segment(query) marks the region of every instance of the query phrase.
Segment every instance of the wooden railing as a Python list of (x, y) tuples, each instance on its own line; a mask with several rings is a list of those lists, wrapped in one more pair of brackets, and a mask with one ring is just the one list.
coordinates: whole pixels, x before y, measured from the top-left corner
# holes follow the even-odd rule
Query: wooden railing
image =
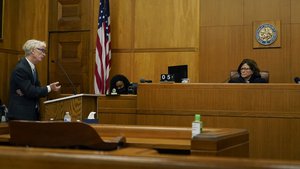
[(149, 157), (139, 156), (132, 151), (132, 155), (125, 156), (121, 154), (113, 155), (108, 155), (104, 153), (100, 153), (93, 151), (82, 151), (78, 150), (56, 149), (27, 148), (0, 146), (0, 159), (1, 169), (39, 169), (44, 168), (67, 169), (71, 168), (82, 169), (137, 169), (157, 169), (158, 167), (161, 169), (221, 169), (274, 169), (300, 168), (300, 161), (282, 161), (262, 160), (231, 158), (202, 157), (200, 156), (188, 158), (183, 158), (179, 156), (163, 157), (147, 156)]
[[(123, 149), (132, 148), (146, 148), (160, 152), (168, 152), (168, 154), (173, 154), (169, 152), (186, 152), (190, 156), (198, 155), (215, 156), (240, 157), (249, 157), (249, 138), (248, 131), (244, 129), (218, 128), (204, 128), (202, 133), (191, 138), (191, 128), (181, 127), (168, 127), (148, 126), (126, 125), (108, 125), (100, 124), (87, 125), (83, 123), (73, 122), (69, 123), (52, 121), (48, 122), (13, 121), (9, 125), (9, 134), (0, 135), (0, 140), (3, 143), (15, 145), (26, 145), (32, 147), (41, 147), (56, 148), (80, 146), (89, 147), (96, 150), (106, 150), (103, 140), (108, 144), (114, 144), (111, 142), (117, 138), (125, 138), (126, 142)], [(1, 128), (5, 128), (4, 124)]]

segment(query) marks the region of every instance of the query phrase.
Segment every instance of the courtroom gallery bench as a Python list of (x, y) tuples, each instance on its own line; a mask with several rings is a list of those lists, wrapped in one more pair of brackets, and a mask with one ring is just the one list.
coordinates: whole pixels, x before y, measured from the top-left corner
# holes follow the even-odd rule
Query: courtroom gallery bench
[[(50, 148), (22, 147), (10, 146), (0, 146), (0, 161), (1, 169), (29, 169), (51, 168), (62, 169), (74, 168), (81, 169), (94, 169), (98, 168), (105, 169), (155, 169), (159, 166), (160, 169), (180, 169), (184, 168), (193, 169), (254, 169), (277, 169), (300, 168), (300, 161), (286, 161), (264, 160), (240, 158), (216, 157), (208, 156), (160, 154), (153, 148), (173, 148), (184, 149), (193, 147), (192, 141), (190, 138), (190, 128), (159, 127), (143, 126), (106, 125), (91, 125), (98, 133), (108, 139), (117, 135), (122, 135), (127, 137), (129, 145), (125, 148), (109, 151)], [(234, 139), (230, 135), (235, 134), (239, 130), (213, 129), (205, 129), (201, 137), (196, 137), (194, 141), (202, 140), (207, 144), (194, 145), (202, 147), (223, 147), (230, 142), (239, 142), (234, 140), (243, 140), (248, 133), (242, 134), (245, 130), (240, 130), (238, 139)], [(8, 127), (7, 124), (0, 124), (0, 133), (2, 141), (9, 139)], [(167, 142), (174, 139), (174, 143), (168, 145)], [(218, 144), (218, 140), (223, 137), (222, 141)], [(177, 146), (175, 142), (182, 140)], [(189, 144), (183, 140), (190, 140)], [(212, 140), (215, 140), (214, 145)]]
[[(125, 148), (132, 147), (153, 149), (158, 151), (160, 153), (172, 153), (213, 156), (242, 157), (249, 157), (249, 136), (248, 131), (241, 129), (219, 128), (220, 129), (206, 128), (203, 129), (203, 133), (192, 138), (191, 135), (191, 128), (185, 127), (166, 127), (148, 126), (126, 125), (112, 125), (98, 124), (88, 125), (84, 123), (74, 122), (67, 123), (50, 121), (52, 122), (41, 121), (39, 122), (26, 122), (27, 127), (21, 122), (18, 123), (12, 122), (10, 126), (11, 133), (0, 136), (0, 141), (4, 143), (10, 142), (15, 145), (28, 145), (32, 147), (59, 147), (83, 146), (92, 149), (104, 150), (107, 149), (100, 146), (104, 143), (103, 142), (107, 143), (117, 137), (126, 138)], [(99, 135), (91, 137), (86, 134), (87, 133), (86, 128), (94, 131), (94, 136), (96, 132)], [(8, 125), (0, 125), (0, 129), (7, 132)], [(17, 133), (19, 138), (16, 138)], [(76, 137), (73, 135), (79, 135)], [(64, 135), (69, 135), (68, 137)]]

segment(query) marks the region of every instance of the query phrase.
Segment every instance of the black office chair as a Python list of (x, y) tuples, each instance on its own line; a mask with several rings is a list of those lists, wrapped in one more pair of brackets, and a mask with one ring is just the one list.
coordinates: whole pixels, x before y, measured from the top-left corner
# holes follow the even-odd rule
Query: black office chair
[[(269, 82), (269, 72), (267, 71), (260, 71), (261, 78), (265, 79), (268, 84)], [(230, 79), (238, 78), (239, 76), (239, 75), (237, 71), (231, 71), (230, 74)]]

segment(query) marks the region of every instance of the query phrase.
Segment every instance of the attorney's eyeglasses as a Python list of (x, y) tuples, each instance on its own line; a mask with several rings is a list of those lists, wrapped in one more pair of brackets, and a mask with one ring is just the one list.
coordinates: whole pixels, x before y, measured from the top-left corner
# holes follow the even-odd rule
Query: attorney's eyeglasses
[(46, 49), (40, 48), (35, 48), (38, 50), (45, 54), (46, 54), (47, 50), (46, 52)]

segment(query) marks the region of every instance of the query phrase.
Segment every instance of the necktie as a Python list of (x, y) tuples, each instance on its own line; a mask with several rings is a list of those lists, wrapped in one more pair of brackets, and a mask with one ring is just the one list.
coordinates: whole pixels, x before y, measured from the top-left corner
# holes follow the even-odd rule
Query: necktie
[(37, 79), (36, 74), (36, 70), (34, 69), (32, 69), (34, 81), (35, 84), (36, 81), (36, 77)]
[[(32, 70), (34, 82), (34, 86), (36, 83), (37, 78), (36, 69), (35, 68), (33, 69)], [(38, 104), (38, 100), (36, 100), (36, 105), (35, 106), (37, 112), (39, 108)]]

